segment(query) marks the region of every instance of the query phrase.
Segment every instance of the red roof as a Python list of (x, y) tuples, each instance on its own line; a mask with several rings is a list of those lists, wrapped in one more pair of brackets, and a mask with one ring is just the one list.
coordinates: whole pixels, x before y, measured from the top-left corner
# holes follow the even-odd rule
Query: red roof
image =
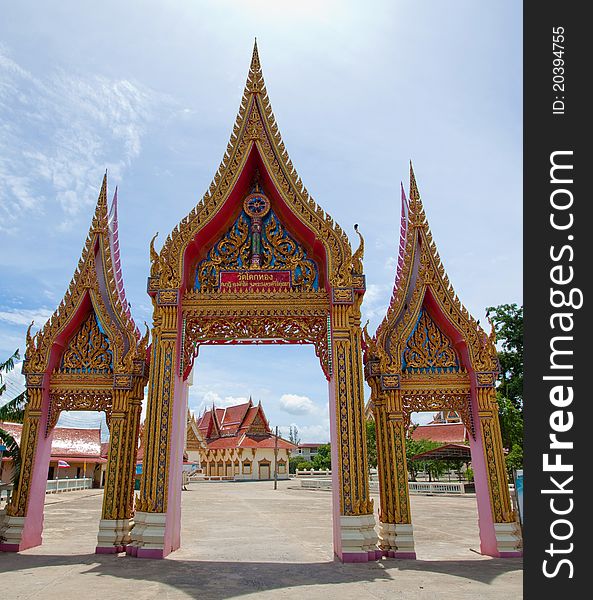
[(428, 440), (446, 443), (463, 442), (467, 440), (467, 435), (465, 427), (462, 423), (446, 423), (442, 424), (434, 424), (420, 425), (414, 429), (410, 437), (415, 440)]
[[(231, 436), (218, 438), (207, 442), (208, 449), (247, 448), (266, 448), (275, 449), (275, 436), (271, 435), (262, 438), (243, 435), (241, 436)], [(290, 442), (278, 436), (278, 443), (277, 447), (280, 449), (294, 450), (296, 446)]]
[[(214, 407), (206, 412), (199, 418), (197, 425), (204, 438), (209, 449), (242, 448), (275, 448), (275, 437), (272, 433), (261, 404), (254, 405), (251, 398), (248, 402), (228, 407), (224, 409)], [(278, 449), (296, 450), (296, 445), (278, 436)]]
[[(51, 460), (55, 460), (63, 458), (86, 460), (93, 459), (93, 462), (105, 462), (102, 458), (101, 429), (66, 428), (55, 427), (53, 431), (53, 435), (51, 451)], [(22, 428), (22, 424), (4, 423), (1, 427), (12, 435), (19, 444), (20, 442)]]

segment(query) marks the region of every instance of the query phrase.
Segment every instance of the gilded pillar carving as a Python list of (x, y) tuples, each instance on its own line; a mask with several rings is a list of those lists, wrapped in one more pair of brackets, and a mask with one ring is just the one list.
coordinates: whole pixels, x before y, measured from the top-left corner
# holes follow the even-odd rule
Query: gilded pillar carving
[(152, 333), (153, 352), (149, 382), (146, 424), (144, 436), (145, 444), (145, 452), (140, 493), (137, 509), (144, 512), (166, 513), (167, 509), (167, 500), (169, 469), (169, 459), (171, 424), (172, 419), (177, 355), (177, 306), (167, 305), (157, 305), (155, 309), (154, 326)]
[(338, 476), (334, 478), (334, 485), (339, 485), (340, 516), (338, 524), (340, 556), (346, 562), (372, 559), (376, 557), (377, 550), (373, 502), (370, 497), (368, 459), (367, 459), (362, 361), (359, 301), (353, 304), (348, 303), (336, 304), (332, 307), (332, 329), (334, 368), (333, 379), (335, 388), (336, 436), (338, 467)]
[(498, 414), (498, 408), (495, 388), (491, 387), (477, 388), (480, 427), (486, 465), (488, 486), (491, 502), (492, 516), (494, 523), (513, 523), (515, 518), (510, 497)]
[(377, 460), (380, 496), (379, 525), (379, 547), (390, 557), (415, 558), (408, 487), (408, 479), (405, 440), (406, 431), (405, 416), (401, 406), (400, 389), (381, 390), (382, 378), (371, 378), (373, 410), (376, 428)]
[(18, 485), (15, 492), (12, 496), (10, 504), (6, 507), (6, 514), (10, 516), (21, 517), (26, 516), (30, 492), (31, 482), (33, 474), (33, 468), (41, 418), (41, 412), (40, 408), (42, 393), (42, 389), (28, 390), (29, 398), (29, 402), (26, 408), (20, 444), (21, 458), (21, 472)]
[(336, 405), (338, 429), (339, 457), (341, 480), (341, 515), (373, 514), (373, 504), (369, 494), (368, 473), (364, 408), (360, 322), (360, 314), (354, 305), (337, 305), (332, 308), (336, 396)]

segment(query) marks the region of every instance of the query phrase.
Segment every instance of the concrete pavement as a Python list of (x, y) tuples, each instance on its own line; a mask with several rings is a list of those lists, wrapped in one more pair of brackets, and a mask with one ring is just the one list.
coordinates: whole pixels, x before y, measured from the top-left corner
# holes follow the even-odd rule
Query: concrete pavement
[(192, 483), (182, 497), (183, 519), (182, 548), (163, 561), (94, 554), (102, 494), (98, 489), (47, 496), (43, 546), (17, 554), (0, 554), (0, 596), (16, 600), (35, 599), (53, 600), (109, 598), (194, 598), (218, 600), (232, 598), (367, 599), (518, 599), (522, 597), (522, 559), (493, 559), (480, 556), (475, 497), (411, 497), (418, 560), (384, 560), (363, 564), (343, 565), (332, 558), (331, 499), (329, 492), (301, 490), (295, 482), (279, 482), (279, 489), (274, 491), (272, 482), (219, 483)]

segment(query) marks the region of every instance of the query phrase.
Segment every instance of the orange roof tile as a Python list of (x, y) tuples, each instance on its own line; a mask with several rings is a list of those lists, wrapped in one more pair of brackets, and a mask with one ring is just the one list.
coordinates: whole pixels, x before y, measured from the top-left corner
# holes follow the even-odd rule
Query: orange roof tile
[(445, 443), (462, 442), (467, 440), (467, 435), (465, 427), (462, 423), (445, 423), (441, 424), (436, 424), (420, 425), (414, 429), (410, 437), (415, 440), (428, 440)]

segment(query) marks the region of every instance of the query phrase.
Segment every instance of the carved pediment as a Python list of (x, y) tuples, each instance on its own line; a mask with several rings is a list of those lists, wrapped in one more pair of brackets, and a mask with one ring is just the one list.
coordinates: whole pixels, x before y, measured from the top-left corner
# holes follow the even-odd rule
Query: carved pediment
[(420, 373), (432, 371), (446, 373), (459, 372), (460, 368), (459, 358), (449, 339), (440, 329), (430, 315), (427, 310), (423, 309), (420, 314), (417, 324), (409, 338), (402, 357), (402, 368), (404, 372)]
[[(307, 251), (287, 230), (273, 210), (267, 197), (262, 194), (250, 194), (245, 201), (243, 210), (225, 234), (211, 249), (205, 258), (198, 263), (195, 272), (195, 281), (194, 290), (198, 292), (258, 293), (295, 291), (300, 292), (317, 291), (319, 287), (319, 269), (315, 261), (309, 258)], [(254, 213), (254, 201), (262, 201)]]
[(113, 372), (113, 355), (108, 338), (105, 334), (95, 314), (91, 313), (71, 339), (62, 357), (60, 371), (62, 373), (83, 373), (104, 374)]

